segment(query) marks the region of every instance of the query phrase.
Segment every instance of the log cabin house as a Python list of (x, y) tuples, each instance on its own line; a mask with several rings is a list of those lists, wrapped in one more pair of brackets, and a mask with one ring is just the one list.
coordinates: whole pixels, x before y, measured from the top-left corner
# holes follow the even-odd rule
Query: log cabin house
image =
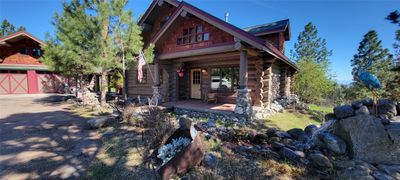
[(47, 66), (40, 62), (39, 59), (43, 53), (41, 46), (46, 44), (44, 42), (25, 31), (20, 31), (4, 37), (0, 37), (0, 94), (27, 94), (50, 93), (57, 93), (62, 91), (63, 85), (65, 79), (49, 70)]
[(138, 23), (142, 28), (142, 36), (146, 47), (152, 42), (155, 46), (155, 62), (143, 70), (144, 78), (142, 82), (137, 81), (137, 72), (135, 68), (128, 70), (128, 95), (134, 97), (160, 95), (163, 102), (170, 102), (179, 103), (183, 100), (197, 99), (202, 100), (210, 93), (216, 93), (219, 103), (229, 103), (235, 105), (235, 113), (249, 115), (253, 107), (268, 107), (271, 102), (278, 98), (291, 94), (291, 83), (293, 75), (298, 69), (296, 65), (284, 55), (285, 41), (290, 40), (290, 27), (289, 20), (284, 20), (241, 29), (209, 14), (183, 1), (169, 0), (154, 0)]

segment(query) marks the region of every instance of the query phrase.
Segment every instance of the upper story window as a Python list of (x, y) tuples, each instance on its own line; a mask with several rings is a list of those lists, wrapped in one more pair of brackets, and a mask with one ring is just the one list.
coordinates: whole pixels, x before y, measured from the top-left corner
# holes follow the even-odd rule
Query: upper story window
[(189, 28), (183, 29), (182, 35), (181, 36), (177, 38), (177, 45), (183, 45), (196, 43), (209, 40), (209, 34), (208, 32), (204, 32), (203, 26), (201, 25), (197, 25), (197, 26)]
[(28, 49), (26, 48), (20, 48), (20, 50), (19, 50), (21, 54), (24, 54), (28, 55)]
[(42, 54), (41, 49), (35, 48), (32, 50), (32, 55), (35, 56), (41, 56)]

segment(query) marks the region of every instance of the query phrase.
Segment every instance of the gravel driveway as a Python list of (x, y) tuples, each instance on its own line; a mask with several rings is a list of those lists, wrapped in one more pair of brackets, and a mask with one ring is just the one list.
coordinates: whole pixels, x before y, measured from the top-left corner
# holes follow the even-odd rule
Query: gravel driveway
[(62, 96), (56, 95), (15, 95), (9, 96), (0, 95), (0, 179), (58, 179), (63, 178), (74, 179), (82, 176), (93, 158), (96, 154), (101, 144), (100, 137), (96, 131), (89, 130), (86, 125), (86, 119), (73, 114), (66, 109), (71, 105), (62, 102)]

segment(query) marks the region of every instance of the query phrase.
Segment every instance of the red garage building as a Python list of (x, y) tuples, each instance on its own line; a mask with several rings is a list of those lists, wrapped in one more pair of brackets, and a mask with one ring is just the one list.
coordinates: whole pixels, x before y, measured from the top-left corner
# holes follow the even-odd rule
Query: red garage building
[(48, 93), (54, 93), (61, 92), (62, 90), (64, 79), (50, 71), (46, 65), (42, 64), (39, 60), (43, 53), (40, 45), (45, 45), (45, 43), (27, 32), (23, 31), (20, 31), (0, 38), (0, 94), (25, 94)]

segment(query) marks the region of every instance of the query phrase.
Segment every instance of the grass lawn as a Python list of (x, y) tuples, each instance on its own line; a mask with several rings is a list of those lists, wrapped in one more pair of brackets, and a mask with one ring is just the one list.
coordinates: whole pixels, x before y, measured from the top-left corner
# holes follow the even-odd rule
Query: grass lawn
[(320, 125), (322, 123), (313, 119), (313, 115), (308, 113), (304, 113), (296, 111), (286, 111), (282, 113), (278, 113), (269, 117), (265, 120), (264, 120), (263, 124), (268, 127), (275, 127), (282, 130), (288, 130), (294, 128), (298, 128), (305, 129), (303, 128), (310, 124)]
[(313, 104), (308, 104), (308, 106), (310, 109), (311, 110), (323, 112), (325, 114), (334, 112), (333, 111), (333, 107), (325, 106), (320, 106)]

